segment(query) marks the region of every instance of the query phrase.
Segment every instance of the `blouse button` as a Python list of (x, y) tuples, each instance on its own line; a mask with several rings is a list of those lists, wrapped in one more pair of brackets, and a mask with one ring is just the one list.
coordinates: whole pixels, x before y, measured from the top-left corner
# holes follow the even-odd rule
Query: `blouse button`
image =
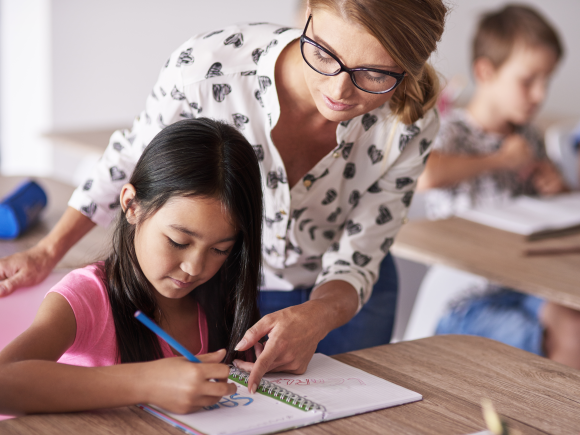
[(282, 240), (286, 239), (285, 238), (285, 237), (280, 235), (276, 235), (277, 239)]
[(404, 224), (408, 223), (408, 217), (405, 216), (402, 220), (402, 224)]
[(284, 209), (281, 209), (280, 212), (280, 214), (285, 215), (287, 214)]
[(340, 155), (340, 153), (338, 152), (334, 152), (332, 156), (335, 158), (338, 158)]
[(303, 181), (304, 186), (307, 188), (308, 188), (312, 185), (312, 181), (308, 179), (307, 179)]

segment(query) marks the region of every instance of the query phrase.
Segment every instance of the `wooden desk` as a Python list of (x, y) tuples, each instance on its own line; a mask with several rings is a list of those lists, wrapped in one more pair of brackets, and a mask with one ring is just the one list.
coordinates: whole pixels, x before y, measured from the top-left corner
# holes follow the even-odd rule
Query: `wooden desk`
[[(423, 394), (423, 401), (286, 432), (290, 434), (353, 434), (374, 433), (402, 435), (407, 434), (451, 435), (472, 433), (484, 429), (480, 401), (484, 397), (491, 399), (499, 413), (506, 417), (509, 425), (525, 434), (577, 434), (580, 427), (580, 372), (551, 361), (485, 338), (469, 336), (437, 336), (424, 339), (376, 347), (336, 356), (336, 359)], [(5, 434), (135, 434), (157, 434), (178, 435), (183, 433), (135, 407), (127, 407), (96, 412), (27, 416), (0, 422), (0, 433)]]
[[(46, 192), (48, 197), (48, 204), (41, 217), (40, 221), (18, 238), (14, 240), (0, 240), (0, 258), (24, 250), (34, 245), (51, 230), (66, 209), (68, 201), (75, 187), (47, 178), (35, 178)], [(105, 258), (108, 252), (110, 236), (107, 229), (97, 227), (92, 230), (71, 249), (57, 265), (58, 269), (72, 269)], [(9, 193), (27, 177), (8, 177), (0, 176), (0, 199)]]
[(438, 221), (412, 221), (402, 227), (392, 248), (393, 255), (425, 264), (442, 264), (479, 275), (499, 284), (524, 292), (533, 294), (563, 305), (580, 310), (580, 254), (525, 257), (523, 253), (525, 249), (580, 245), (580, 234), (530, 242), (522, 236), (489, 227), (459, 218), (451, 218)]

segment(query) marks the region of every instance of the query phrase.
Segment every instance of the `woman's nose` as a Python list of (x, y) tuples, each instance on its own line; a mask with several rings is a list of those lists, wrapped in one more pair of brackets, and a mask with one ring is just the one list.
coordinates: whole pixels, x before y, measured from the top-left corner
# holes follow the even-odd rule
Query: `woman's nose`
[(349, 74), (344, 71), (335, 76), (332, 76), (328, 78), (331, 82), (331, 91), (329, 96), (333, 99), (339, 101), (348, 98), (352, 93), (355, 88), (353, 84)]

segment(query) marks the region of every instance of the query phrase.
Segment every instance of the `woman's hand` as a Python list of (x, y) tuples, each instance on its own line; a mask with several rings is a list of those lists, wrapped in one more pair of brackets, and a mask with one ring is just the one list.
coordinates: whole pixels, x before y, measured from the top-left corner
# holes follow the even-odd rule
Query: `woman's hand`
[(13, 292), (17, 288), (35, 285), (45, 279), (52, 270), (58, 261), (58, 259), (53, 258), (47, 250), (37, 245), (27, 250), (0, 259), (0, 297), (6, 296)]
[(33, 247), (25, 251), (0, 259), (0, 297), (6, 296), (21, 287), (34, 285), (44, 280), (68, 250), (96, 225), (91, 220), (75, 209), (69, 206), (63, 215), (49, 234)]
[[(267, 372), (280, 371), (298, 374), (304, 373), (314, 353), (319, 342), (332, 330), (349, 321), (355, 315), (358, 305), (358, 297), (354, 288), (348, 283), (344, 281), (330, 281), (317, 288), (312, 292), (310, 301), (275, 312), (265, 316), (251, 328), (247, 332), (235, 349), (242, 351), (247, 350), (258, 343), (256, 350), (257, 359), (255, 363), (236, 360), (235, 365), (241, 369), (252, 372), (247, 382), (251, 393), (255, 392), (263, 375)], [(267, 334), (268, 339), (261, 351), (258, 341)]]
[[(148, 396), (147, 401), (168, 411), (179, 414), (187, 414), (206, 406), (215, 404), (224, 396), (233, 394), (237, 391), (235, 383), (228, 383), (229, 367), (221, 362), (227, 353), (223, 349), (216, 352), (198, 356), (202, 364), (193, 363), (182, 357), (166, 358), (148, 363)], [(216, 378), (218, 382), (213, 381)]]

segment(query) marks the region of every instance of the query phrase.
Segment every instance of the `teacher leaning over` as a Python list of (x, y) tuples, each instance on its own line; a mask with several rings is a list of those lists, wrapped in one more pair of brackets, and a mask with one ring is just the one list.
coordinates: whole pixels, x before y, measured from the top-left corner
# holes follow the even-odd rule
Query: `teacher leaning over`
[(96, 224), (108, 225), (117, 213), (120, 189), (130, 175), (144, 147), (165, 126), (182, 119), (203, 116), (232, 122), (253, 145), (261, 165), (264, 190), (263, 278), (260, 305), (264, 317), (248, 331), (237, 349), (246, 350), (267, 334), (269, 338), (255, 363), (239, 362), (241, 368), (252, 369), (251, 386), (268, 370), (303, 372), (316, 349), (331, 354), (390, 342), (396, 299), (398, 277), (388, 250), (406, 215), (418, 176), (422, 171), (439, 124), (434, 106), (439, 85), (434, 70), (426, 63), (443, 31), (446, 9), (441, 0), (309, 0), (304, 31), (263, 23), (227, 27), (190, 38), (170, 56), (131, 131), (115, 131), (100, 162), (86, 181), (74, 192), (66, 212), (50, 234), (30, 250), (0, 260), (0, 292), (7, 294), (21, 286), (33, 284), (43, 279), (70, 248)]

